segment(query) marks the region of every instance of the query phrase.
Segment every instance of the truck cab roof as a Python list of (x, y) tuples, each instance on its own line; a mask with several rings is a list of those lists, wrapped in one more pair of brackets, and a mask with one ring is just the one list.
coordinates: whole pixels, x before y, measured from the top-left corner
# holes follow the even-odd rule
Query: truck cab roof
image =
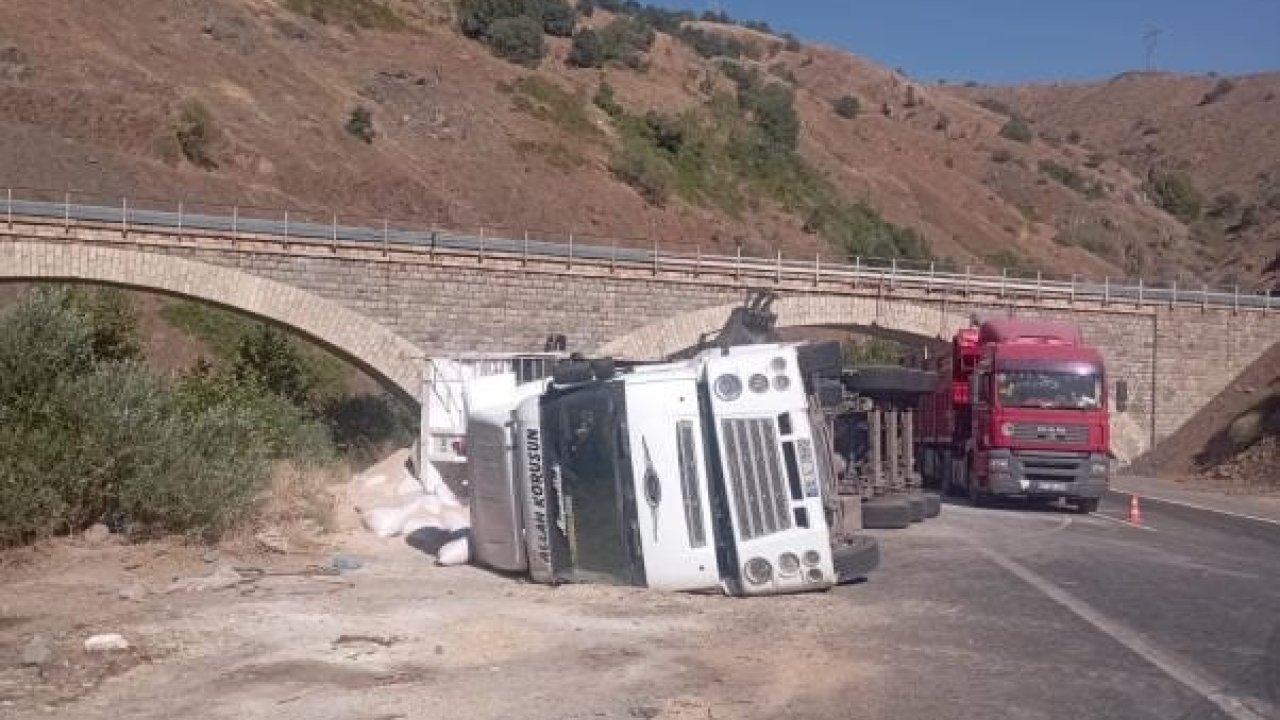
[(1079, 327), (1071, 323), (1057, 321), (1014, 318), (1002, 318), (985, 321), (981, 326), (979, 332), (979, 344), (1027, 344), (1043, 347), (1047, 345), (1083, 346), (1083, 340)]

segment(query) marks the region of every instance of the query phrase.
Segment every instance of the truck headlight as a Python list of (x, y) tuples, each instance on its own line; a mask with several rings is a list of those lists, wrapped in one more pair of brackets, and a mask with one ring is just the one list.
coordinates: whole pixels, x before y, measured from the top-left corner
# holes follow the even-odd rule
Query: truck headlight
[(817, 583), (823, 582), (825, 578), (822, 570), (815, 568), (811, 568), (807, 573), (807, 578), (810, 582)]
[(744, 576), (750, 584), (759, 585), (766, 584), (772, 580), (773, 572), (773, 567), (766, 559), (757, 557), (748, 561), (744, 567)]
[(773, 381), (774, 389), (780, 392), (784, 392), (790, 388), (791, 382), (790, 378), (785, 375), (776, 375)]
[(750, 390), (756, 393), (763, 393), (767, 391), (770, 385), (768, 377), (762, 374), (752, 374), (748, 381), (748, 386)]
[(742, 382), (737, 375), (726, 373), (717, 377), (714, 382), (714, 390), (717, 397), (724, 401), (731, 401), (735, 400), (741, 396), (743, 387)]
[(787, 552), (779, 556), (778, 563), (779, 573), (784, 576), (794, 575), (800, 568), (800, 558), (794, 553)]
[(1096, 477), (1100, 476), (1104, 476), (1108, 474), (1110, 468), (1108, 462), (1104, 461), (1092, 461), (1090, 465), (1090, 474)]
[(1000, 431), (1003, 436), (1008, 437), (1012, 437), (1014, 434), (1014, 425), (1011, 423), (1003, 423), (1000, 427)]
[(1010, 459), (1005, 457), (993, 457), (989, 459), (989, 469), (994, 472), (999, 472), (1008, 471), (1010, 468)]
[(786, 358), (781, 357), (776, 357), (771, 360), (769, 368), (776, 373), (781, 373), (785, 371), (787, 366)]
[(803, 558), (804, 564), (811, 567), (817, 566), (821, 561), (821, 556), (819, 552), (814, 550), (805, 551)]

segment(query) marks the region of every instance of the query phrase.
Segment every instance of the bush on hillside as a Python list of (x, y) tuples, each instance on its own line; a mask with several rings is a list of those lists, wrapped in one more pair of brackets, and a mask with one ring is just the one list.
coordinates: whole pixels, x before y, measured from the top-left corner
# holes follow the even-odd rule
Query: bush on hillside
[(603, 66), (607, 59), (603, 43), (598, 32), (588, 28), (578, 32), (574, 37), (567, 60), (570, 65), (582, 68), (598, 68)]
[(1025, 119), (1020, 116), (1015, 115), (1006, 122), (999, 132), (1000, 136), (1010, 140), (1022, 143), (1029, 143), (1033, 140), (1034, 135), (1029, 125)]
[(490, 26), (486, 39), (486, 43), (495, 55), (515, 63), (527, 66), (536, 66), (545, 55), (546, 48), (542, 29), (534, 19), (528, 17), (500, 18)]
[(212, 115), (202, 103), (195, 99), (186, 101), (180, 106), (174, 127), (174, 133), (183, 156), (194, 165), (206, 169), (216, 168), (217, 164), (212, 157), (212, 147), (218, 137), (218, 132)]
[(617, 102), (614, 89), (608, 82), (602, 80), (593, 98), (593, 104), (610, 116), (617, 119), (623, 112), (622, 106)]
[(575, 10), (562, 0), (541, 0), (541, 18), (544, 32), (554, 37), (568, 38), (573, 36), (576, 25), (577, 16)]
[(1037, 163), (1039, 171), (1072, 190), (1083, 193), (1088, 189), (1087, 184), (1083, 176), (1075, 170), (1052, 160), (1042, 160)]
[(362, 105), (358, 105), (352, 110), (344, 127), (347, 133), (367, 144), (371, 144), (377, 135), (374, 128), (372, 111)]
[(855, 119), (861, 111), (861, 104), (858, 98), (852, 95), (845, 94), (834, 102), (833, 107), (837, 115), (847, 119)]
[(725, 57), (736, 59), (747, 53), (747, 49), (743, 42), (734, 37), (725, 34), (693, 27), (686, 27), (679, 30), (678, 37), (698, 54), (706, 58)]
[(1204, 95), (1198, 104), (1202, 106), (1208, 105), (1220, 99), (1229, 93), (1235, 88), (1235, 84), (1229, 79), (1223, 78), (1218, 81), (1211, 90)]
[(1158, 206), (1183, 222), (1192, 222), (1200, 216), (1202, 200), (1190, 177), (1181, 171), (1161, 172), (1154, 170), (1148, 176), (1147, 188)]

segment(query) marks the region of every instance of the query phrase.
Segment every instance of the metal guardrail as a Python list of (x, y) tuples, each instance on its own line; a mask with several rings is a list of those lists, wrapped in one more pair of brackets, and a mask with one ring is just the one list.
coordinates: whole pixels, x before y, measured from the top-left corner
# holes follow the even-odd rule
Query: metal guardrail
[(1240, 293), (1238, 286), (1230, 290), (1149, 285), (1140, 280), (1135, 284), (1116, 284), (1106, 277), (1101, 283), (1077, 278), (1062, 279), (1037, 273), (1035, 278), (1012, 275), (1006, 270), (999, 276), (940, 271), (935, 263), (897, 259), (855, 258), (852, 263), (825, 260), (818, 254), (811, 260), (785, 259), (780, 251), (773, 258), (695, 253), (663, 252), (655, 240), (651, 249), (619, 246), (617, 239), (601, 244), (570, 235), (567, 242), (522, 233), (492, 234), (486, 226), (473, 235), (436, 228), (412, 230), (386, 219), (365, 225), (342, 223), (336, 213), (318, 221), (316, 212), (193, 203), (122, 199), (116, 207), (75, 201), (86, 194), (64, 193), (61, 198), (49, 199), (50, 190), (7, 189), (3, 198), (6, 223), (11, 227), (16, 219), (38, 219), (44, 222), (62, 222), (68, 230), (74, 222), (116, 227), (126, 234), (130, 228), (183, 232), (208, 231), (249, 236), (269, 236), (286, 243), (292, 241), (369, 244), (388, 251), (393, 245), (476, 253), (482, 260), (486, 254), (561, 259), (569, 266), (578, 260), (608, 263), (610, 268), (632, 268), (700, 274), (709, 273), (745, 278), (822, 283), (839, 283), (865, 287), (900, 288), (968, 295), (979, 294), (1047, 300), (1125, 302), (1145, 306), (1168, 305), (1280, 311), (1280, 296)]

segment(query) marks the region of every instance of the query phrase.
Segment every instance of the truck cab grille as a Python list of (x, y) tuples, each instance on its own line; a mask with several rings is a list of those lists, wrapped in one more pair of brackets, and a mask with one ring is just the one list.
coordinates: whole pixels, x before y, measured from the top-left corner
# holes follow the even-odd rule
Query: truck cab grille
[(725, 454), (723, 461), (725, 478), (734, 499), (739, 535), (745, 540), (786, 530), (791, 528), (790, 499), (783, 472), (775, 422), (772, 418), (755, 419), (722, 419), (721, 424)]
[(1089, 436), (1089, 427), (1085, 425), (1045, 423), (1013, 423), (1012, 439), (1021, 441), (1063, 444), (1084, 444), (1088, 442)]

